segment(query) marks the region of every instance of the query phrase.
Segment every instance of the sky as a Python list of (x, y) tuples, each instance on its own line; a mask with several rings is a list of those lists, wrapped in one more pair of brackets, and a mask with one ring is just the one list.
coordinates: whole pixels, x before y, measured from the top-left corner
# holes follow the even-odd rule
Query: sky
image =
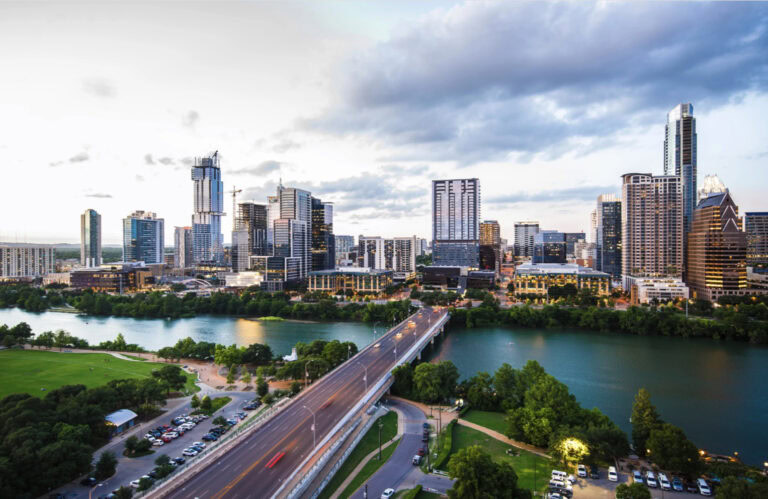
[[(88, 207), (102, 213), (103, 244), (121, 244), (121, 219), (136, 210), (154, 211), (165, 220), (167, 246), (172, 244), (173, 226), (190, 225), (192, 207), (191, 159), (219, 150), (225, 190), (242, 189), (237, 201), (264, 202), (278, 184), (308, 189), (316, 196), (335, 203), (335, 234), (431, 237), (431, 179), (480, 178), (483, 218), (499, 220), (503, 238), (513, 239), (513, 222), (537, 219), (544, 230), (588, 231), (590, 214), (600, 193), (620, 193), (620, 175), (631, 172), (662, 174), (665, 114), (680, 102), (693, 102), (697, 120), (699, 184), (707, 174), (719, 174), (743, 212), (768, 209), (768, 3), (702, 2), (386, 1), (63, 2), (0, 2), (0, 150), (1, 162), (0, 242), (79, 243), (79, 215)], [(223, 220), (225, 242), (230, 240), (231, 216)], [(228, 193), (224, 211), (232, 213), (232, 196)]]

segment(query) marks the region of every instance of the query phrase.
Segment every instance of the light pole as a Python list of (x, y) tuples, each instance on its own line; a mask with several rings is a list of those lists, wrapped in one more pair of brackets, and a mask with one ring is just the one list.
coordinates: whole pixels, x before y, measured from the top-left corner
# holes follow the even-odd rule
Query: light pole
[(373, 332), (373, 340), (375, 343), (376, 329), (376, 325), (380, 323), (380, 321), (376, 321), (375, 323), (374, 321)]
[(378, 460), (381, 461), (381, 450), (382, 446), (381, 439), (381, 431), (383, 427), (383, 423), (380, 418), (378, 421), (378, 427), (379, 445), (379, 449)]
[(313, 448), (317, 447), (316, 446), (316, 423), (315, 412), (314, 412), (305, 405), (303, 407), (306, 409), (312, 414), (313, 418), (313, 423), (311, 428), (313, 433)]
[(366, 394), (367, 392), (367, 366), (358, 361), (357, 364), (361, 365), (364, 368), (365, 372), (364, 376), (365, 388)]
[(91, 488), (89, 491), (89, 499), (93, 498), (92, 497), (92, 493), (94, 489), (103, 485), (104, 485), (103, 481), (102, 483), (99, 483), (92, 487)]

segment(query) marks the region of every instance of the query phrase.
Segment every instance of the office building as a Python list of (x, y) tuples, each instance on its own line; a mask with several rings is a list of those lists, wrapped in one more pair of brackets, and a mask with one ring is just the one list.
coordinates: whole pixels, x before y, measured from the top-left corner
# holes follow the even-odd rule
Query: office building
[(385, 258), (385, 269), (393, 271), (393, 279), (400, 280), (407, 280), (416, 277), (416, 256), (419, 245), (419, 239), (415, 236), (410, 237), (397, 237), (385, 240), (384, 246)]
[(694, 298), (715, 301), (721, 296), (746, 294), (747, 288), (746, 263), (747, 245), (747, 235), (742, 229), (742, 221), (738, 214), (738, 207), (727, 192), (714, 194), (700, 201), (694, 213), (692, 230), (688, 235), (687, 252), (688, 250), (686, 281)]
[(605, 296), (611, 293), (611, 279), (609, 274), (574, 264), (557, 264), (545, 263), (541, 264), (523, 263), (516, 268), (514, 280), (514, 293), (517, 298), (523, 299), (535, 295), (542, 298), (549, 297), (549, 288), (553, 286), (563, 287), (568, 284), (575, 286), (578, 290), (589, 289), (597, 296)]
[(328, 293), (333, 295), (342, 294), (362, 293), (379, 294), (392, 284), (393, 272), (388, 270), (354, 267), (348, 267), (331, 270), (312, 271), (308, 275), (308, 290)]
[(335, 235), (335, 248), (337, 254), (342, 253), (347, 253), (353, 250), (355, 245), (354, 240), (354, 236), (348, 235)]
[(420, 240), (419, 238), (419, 250), (417, 256), (422, 256), (428, 254), (428, 242), (425, 238), (421, 238)]
[(645, 277), (682, 277), (683, 267), (683, 253), (682, 190), (680, 176), (654, 176), (650, 174), (630, 173), (622, 176), (622, 199), (621, 203), (622, 217), (622, 275), (625, 280), (628, 276)]
[(584, 232), (578, 232), (576, 233), (564, 233), (565, 237), (566, 247), (566, 256), (569, 258), (573, 258), (575, 254), (575, 244), (579, 241), (586, 240), (586, 236)]
[(92, 209), (87, 209), (81, 216), (81, 257), (80, 262), (83, 267), (96, 267), (101, 264), (102, 256), (102, 240), (101, 215)]
[(334, 235), (335, 245), (335, 267), (342, 267), (357, 265), (357, 247), (354, 241), (354, 236), (348, 235)]
[(263, 277), (263, 286), (268, 287), (269, 291), (283, 290), (283, 283), (298, 281), (300, 277), (301, 261), (300, 257), (264, 256), (251, 256), (251, 262), (250, 267), (252, 272), (259, 272)]
[(691, 229), (693, 214), (696, 207), (697, 187), (697, 144), (696, 121), (694, 115), (693, 105), (689, 103), (685, 103), (675, 106), (667, 115), (664, 145), (664, 176), (674, 175), (680, 177), (682, 195), (683, 233), (687, 234)]
[(366, 236), (360, 235), (358, 238), (358, 266), (363, 268), (378, 269), (386, 269), (386, 263), (384, 245), (384, 238), (377, 236)]
[(192, 267), (194, 262), (192, 242), (192, 227), (174, 227), (174, 267), (179, 268), (185, 268)]
[(763, 266), (768, 265), (768, 212), (747, 212), (744, 219), (747, 238), (747, 265), (752, 266)]
[(706, 175), (698, 192), (697, 203), (704, 199), (705, 199), (714, 194), (718, 194), (727, 192), (727, 188), (717, 175)]
[(690, 294), (689, 289), (681, 279), (672, 277), (642, 277), (624, 276), (624, 289), (628, 291), (630, 295), (630, 304), (634, 305), (654, 303), (660, 303), (682, 299), (688, 299)]
[(477, 267), (479, 263), (479, 223), (481, 214), (480, 187), (479, 179), (432, 180), (432, 216), (433, 260), (436, 265), (453, 265), (467, 267)]
[(617, 196), (610, 194), (604, 194), (597, 197), (596, 218), (595, 253), (594, 268), (609, 274), (615, 279), (619, 279), (621, 275), (622, 231), (621, 212), (621, 201)]
[(6, 245), (0, 245), (0, 280), (31, 279), (44, 276), (51, 273), (55, 272), (55, 265), (56, 259), (54, 246), (23, 244), (8, 244)]
[(312, 262), (311, 270), (328, 270), (335, 268), (336, 253), (335, 238), (333, 232), (333, 203), (328, 202), (324, 202), (317, 198), (311, 197), (312, 209), (312, 238), (311, 242)]
[(533, 255), (534, 237), (539, 231), (539, 223), (535, 221), (524, 221), (520, 222), (516, 222), (514, 226), (514, 253), (516, 257), (523, 258), (531, 258)]
[(278, 195), (267, 197), (267, 255), (272, 255), (274, 252), (274, 222), (280, 218), (280, 211), (279, 192), (282, 188), (282, 183), (278, 187)]
[(91, 289), (98, 292), (115, 292), (119, 293), (140, 291), (149, 287), (154, 283), (153, 271), (142, 262), (120, 262), (105, 264), (98, 268), (87, 268), (73, 270), (70, 274), (70, 286), (79, 289)]
[(191, 171), (191, 178), (193, 182), (194, 212), (192, 219), (193, 256), (195, 263), (210, 262), (217, 264), (223, 263), (224, 257), (224, 242), (221, 230), (221, 218), (223, 214), (223, 186), (218, 151), (209, 156), (195, 159)]
[(162, 264), (164, 251), (164, 220), (156, 216), (154, 212), (136, 211), (123, 220), (123, 262), (144, 262), (148, 264)]
[[(274, 257), (298, 258), (299, 264), (299, 279), (305, 279), (312, 266), (311, 240), (312, 236), (312, 209), (311, 194), (307, 191), (294, 188), (284, 188), (281, 183), (277, 190), (277, 206), (279, 206), (279, 218), (274, 220), (273, 225), (274, 249), (273, 253)], [(270, 209), (274, 209), (271, 205)]]
[(565, 233), (552, 230), (542, 230), (534, 235), (534, 243), (532, 263), (536, 264), (555, 263), (566, 263), (567, 246)]
[(503, 258), (499, 223), (493, 219), (480, 223), (479, 260), (480, 258), (479, 267), (483, 270), (491, 270), (496, 272), (500, 271)]
[(244, 202), (237, 205), (232, 236), (231, 258), (233, 271), (238, 273), (249, 269), (250, 257), (254, 255), (267, 255), (267, 206), (248, 202)]

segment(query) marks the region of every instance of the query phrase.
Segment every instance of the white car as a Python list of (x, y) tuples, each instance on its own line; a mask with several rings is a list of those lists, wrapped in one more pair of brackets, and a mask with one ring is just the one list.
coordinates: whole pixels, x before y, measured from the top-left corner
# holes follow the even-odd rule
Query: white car
[(575, 484), (577, 480), (575, 476), (573, 474), (569, 474), (571, 475), (568, 475), (567, 479), (570, 484)]
[(185, 448), (182, 454), (185, 456), (193, 457), (197, 455), (199, 453), (193, 449), (191, 449), (187, 448), (186, 450)]
[(381, 495), (381, 499), (389, 499), (394, 495), (395, 491), (395, 490), (391, 488), (386, 488)]
[(157, 439), (152, 442), (153, 447), (154, 446), (163, 446), (164, 444), (163, 440)]
[(135, 480), (130, 482), (130, 486), (134, 488), (138, 488), (139, 487), (139, 483), (141, 479), (146, 479), (144, 478), (151, 480), (151, 476), (150, 478), (148, 475), (144, 475), (138, 479)]
[(587, 470), (585, 465), (583, 464), (579, 464), (577, 468), (577, 473), (578, 477), (582, 478), (586, 478), (587, 476)]
[(618, 481), (618, 477), (615, 466), (611, 466), (608, 470), (608, 480), (611, 481), (616, 482)]
[(201, 442), (193, 442), (192, 446), (196, 446), (198, 447), (205, 448), (205, 443)]

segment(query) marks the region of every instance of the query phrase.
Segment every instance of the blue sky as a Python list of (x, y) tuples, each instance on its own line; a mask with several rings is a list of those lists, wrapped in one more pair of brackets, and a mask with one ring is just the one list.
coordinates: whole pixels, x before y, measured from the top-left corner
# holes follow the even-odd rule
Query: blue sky
[[(432, 178), (480, 177), (484, 218), (500, 220), (503, 236), (510, 238), (515, 220), (539, 220), (544, 229), (588, 230), (590, 211), (599, 192), (619, 193), (619, 175), (632, 171), (661, 173), (665, 113), (680, 102), (694, 102), (699, 136), (699, 179), (716, 172), (730, 189), (742, 212), (768, 210), (763, 197), (768, 183), (768, 5), (760, 3), (630, 2), (165, 2), (147, 3), (0, 3), (0, 63), (6, 69), (0, 83), (0, 152), (4, 159), (2, 241), (77, 242), (80, 212), (91, 207), (103, 213), (104, 243), (120, 243), (120, 218), (137, 209), (150, 210), (165, 218), (168, 239), (174, 225), (189, 225), (192, 196), (188, 159), (219, 149), (226, 189), (243, 188), (241, 199), (262, 202), (280, 180), (336, 203), (336, 233), (430, 237), (429, 188)], [(232, 221), (225, 219), (225, 241)]]

